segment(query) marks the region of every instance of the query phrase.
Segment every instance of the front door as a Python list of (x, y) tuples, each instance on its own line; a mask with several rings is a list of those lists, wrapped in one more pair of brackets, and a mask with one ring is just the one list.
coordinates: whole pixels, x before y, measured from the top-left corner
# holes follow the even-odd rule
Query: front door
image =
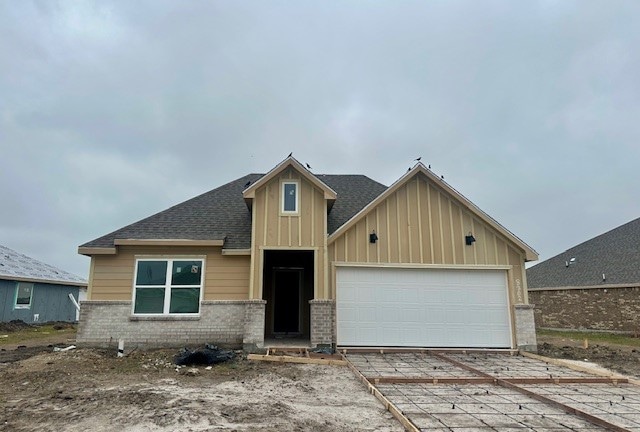
[(274, 268), (273, 275), (273, 325), (272, 329), (274, 334), (301, 334), (302, 289), (303, 287), (303, 268)]

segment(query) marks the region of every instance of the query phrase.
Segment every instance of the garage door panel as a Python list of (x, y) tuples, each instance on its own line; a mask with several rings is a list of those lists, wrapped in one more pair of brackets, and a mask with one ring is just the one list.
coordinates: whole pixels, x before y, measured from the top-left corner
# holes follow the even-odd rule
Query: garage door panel
[(477, 270), (409, 269), (393, 268), (340, 267), (337, 272), (337, 329), (339, 345), (368, 346), (422, 346), (445, 347), (509, 347), (511, 343), (511, 327), (509, 314), (505, 271)]

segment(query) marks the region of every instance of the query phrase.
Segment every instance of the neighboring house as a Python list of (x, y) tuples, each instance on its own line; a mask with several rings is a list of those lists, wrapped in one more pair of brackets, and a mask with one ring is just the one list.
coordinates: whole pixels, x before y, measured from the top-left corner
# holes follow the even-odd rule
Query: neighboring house
[(527, 270), (530, 300), (535, 306), (536, 325), (541, 328), (582, 329), (636, 333), (640, 332), (640, 218), (634, 220), (576, 246)]
[(135, 345), (175, 345), (206, 342), (242, 346), (249, 350), (268, 346), (274, 339), (297, 338), (299, 343), (317, 346), (471, 347), (480, 348), (536, 348), (533, 312), (527, 301), (524, 261), (538, 259), (535, 251), (419, 163), (389, 188), (362, 175), (315, 175), (290, 156), (266, 174), (250, 174), (78, 247), (80, 253), (91, 257), (88, 301), (83, 302), (77, 339), (80, 343), (106, 345), (121, 339)]
[(7, 247), (0, 245), (0, 322), (6, 322), (14, 320), (21, 320), (27, 323), (59, 321), (73, 322), (78, 320), (77, 310), (69, 295), (73, 295), (75, 303), (86, 298), (87, 281), (77, 276), (19, 253)]

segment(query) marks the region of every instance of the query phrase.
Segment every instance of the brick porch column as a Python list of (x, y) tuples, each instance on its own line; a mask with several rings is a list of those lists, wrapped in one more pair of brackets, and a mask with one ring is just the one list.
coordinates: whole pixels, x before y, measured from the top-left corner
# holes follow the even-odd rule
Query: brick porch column
[(261, 351), (264, 347), (265, 315), (265, 310), (266, 300), (250, 300), (245, 303), (243, 345), (243, 350), (249, 352), (254, 352)]
[(335, 300), (314, 299), (309, 301), (310, 307), (310, 340), (312, 347), (324, 346), (325, 347), (335, 347)]
[(535, 327), (534, 312), (534, 305), (528, 304), (518, 304), (514, 306), (515, 312), (515, 327), (517, 348), (525, 351), (536, 352), (537, 350), (537, 343)]

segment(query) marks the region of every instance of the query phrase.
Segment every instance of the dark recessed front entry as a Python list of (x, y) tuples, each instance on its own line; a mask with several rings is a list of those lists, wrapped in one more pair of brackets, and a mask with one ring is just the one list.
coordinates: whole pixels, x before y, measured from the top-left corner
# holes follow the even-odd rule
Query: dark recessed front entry
[(301, 317), (303, 280), (304, 272), (304, 268), (273, 268), (273, 293), (272, 297), (274, 310), (273, 321), (273, 333), (298, 334), (302, 333)]
[(310, 333), (310, 312), (309, 302), (313, 297), (314, 270), (313, 265), (314, 251), (265, 251), (265, 256), (263, 280), (263, 299), (267, 301), (265, 313), (265, 338), (278, 338), (291, 337), (308, 338)]

